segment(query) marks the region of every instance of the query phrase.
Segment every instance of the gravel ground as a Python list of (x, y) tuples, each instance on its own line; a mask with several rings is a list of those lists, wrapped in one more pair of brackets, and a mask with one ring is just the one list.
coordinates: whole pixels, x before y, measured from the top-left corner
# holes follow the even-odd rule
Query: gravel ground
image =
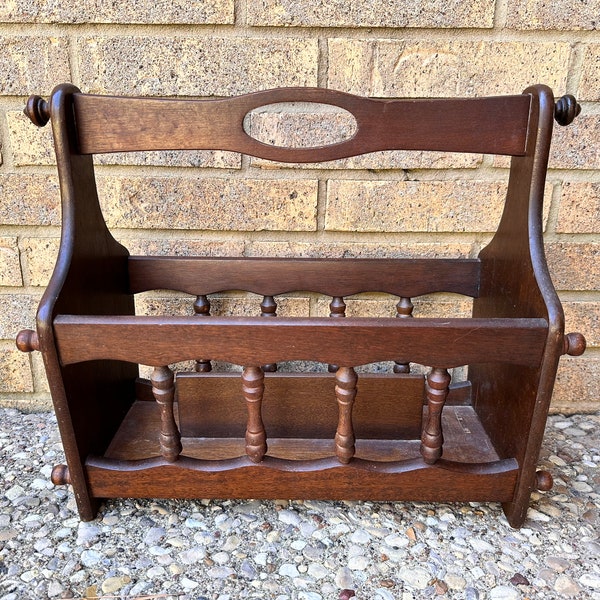
[(292, 501), (205, 501), (123, 500), (106, 502), (95, 522), (83, 523), (78, 518), (70, 488), (54, 487), (49, 481), (51, 468), (64, 460), (53, 414), (24, 414), (12, 409), (0, 409), (0, 600), (63, 598), (100, 598), (186, 600), (235, 600), (243, 598), (317, 600), (383, 600), (432, 598), (498, 600), (553, 598), (600, 599), (600, 415), (551, 416), (549, 420), (540, 465), (551, 470), (556, 481), (553, 491), (534, 495), (526, 525), (518, 531), (509, 527), (497, 504), (452, 504)]

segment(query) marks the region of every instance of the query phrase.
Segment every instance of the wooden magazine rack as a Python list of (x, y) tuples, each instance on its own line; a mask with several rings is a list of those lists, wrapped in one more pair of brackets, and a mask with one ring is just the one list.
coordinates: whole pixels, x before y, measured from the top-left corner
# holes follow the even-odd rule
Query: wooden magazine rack
[[(501, 502), (510, 524), (518, 528), (525, 519), (531, 490), (551, 488), (552, 476), (536, 467), (560, 354), (581, 355), (586, 345), (582, 334), (564, 334), (564, 316), (545, 263), (542, 236), (542, 205), (553, 118), (567, 125), (580, 110), (571, 95), (555, 101), (549, 88), (535, 85), (519, 95), (487, 98), (402, 100), (368, 99), (324, 89), (283, 88), (226, 99), (190, 100), (112, 97), (83, 94), (72, 85), (60, 85), (47, 102), (34, 95), (25, 112), (39, 126), (52, 122), (63, 207), (62, 236), (57, 264), (38, 311), (36, 331), (21, 331), (16, 342), (21, 350), (42, 352), (68, 465), (54, 467), (53, 482), (72, 484), (82, 520), (92, 520), (103, 497), (294, 498)], [(233, 151), (271, 160), (297, 163), (325, 161), (385, 150), (427, 150), (508, 155), (512, 157), (505, 209), (495, 237), (476, 259), (310, 259), (132, 256), (108, 231), (99, 206), (92, 157), (95, 153), (175, 149), (207, 149)], [(245, 133), (243, 119), (255, 107), (291, 101), (328, 104), (347, 110), (356, 118), (357, 132), (348, 140), (317, 148), (283, 148), (262, 143)], [(134, 294), (157, 289), (175, 290), (196, 296), (194, 316), (135, 316)], [(474, 298), (472, 318), (412, 318), (412, 298), (436, 292), (453, 292)], [(330, 296), (331, 317), (276, 317), (276, 296), (298, 291)], [(344, 297), (363, 292), (381, 292), (396, 296), (398, 318), (344, 317)], [(241, 289), (264, 297), (256, 317), (210, 316), (210, 294)], [(315, 361), (329, 366), (328, 372), (288, 373), (275, 371), (280, 361)], [(395, 366), (389, 373), (357, 375), (356, 366), (391, 360)], [(217, 373), (210, 370), (211, 359), (243, 366), (243, 373)], [(174, 375), (168, 364), (196, 359), (196, 371)], [(468, 365), (468, 381), (453, 385), (447, 369)], [(149, 381), (139, 378), (139, 363), (155, 368)], [(410, 362), (428, 367), (427, 377), (410, 372)]]

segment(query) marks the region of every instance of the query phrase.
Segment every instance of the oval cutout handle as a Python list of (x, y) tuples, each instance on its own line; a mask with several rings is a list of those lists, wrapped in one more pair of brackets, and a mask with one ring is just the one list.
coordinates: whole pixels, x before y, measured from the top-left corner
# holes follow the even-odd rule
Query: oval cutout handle
[(353, 114), (345, 109), (318, 102), (303, 103), (293, 102), (280, 102), (262, 106), (249, 111), (244, 119), (244, 130), (247, 135), (261, 143), (278, 148), (301, 149), (316, 149), (343, 143), (353, 138), (358, 130), (358, 125)]
[[(338, 159), (364, 152), (370, 142), (365, 138), (364, 131), (368, 131), (368, 138), (377, 137), (375, 124), (380, 121), (378, 117), (384, 105), (381, 101), (377, 101), (323, 88), (280, 88), (249, 94), (234, 100), (240, 100), (240, 108), (246, 109), (240, 120), (244, 142), (244, 152), (270, 160), (285, 162), (319, 162)], [(247, 132), (245, 125), (246, 119), (258, 109), (274, 105), (289, 105), (293, 103), (297, 103), (336, 107), (343, 110), (354, 119), (353, 134), (342, 140), (327, 144), (305, 147), (295, 147), (281, 146), (261, 141)], [(363, 129), (364, 124), (370, 120), (370, 127)]]

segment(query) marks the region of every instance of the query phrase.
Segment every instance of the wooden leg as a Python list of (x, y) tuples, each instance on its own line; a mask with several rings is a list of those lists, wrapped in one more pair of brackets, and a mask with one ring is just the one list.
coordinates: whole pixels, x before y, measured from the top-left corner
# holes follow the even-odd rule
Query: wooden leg
[(433, 368), (427, 376), (426, 391), (428, 410), (427, 419), (422, 433), (421, 444), (421, 453), (425, 462), (429, 464), (433, 464), (442, 456), (443, 448), (443, 436), (441, 420), (442, 410), (448, 394), (448, 390), (451, 379), (447, 369), (437, 368)]
[(174, 380), (174, 374), (168, 366), (155, 367), (151, 377), (152, 391), (157, 402), (160, 408), (161, 421), (160, 442), (161, 453), (165, 460), (172, 462), (177, 461), (182, 450), (180, 434), (179, 430), (175, 421), (173, 407), (175, 391)]
[(352, 410), (357, 391), (356, 387), (358, 376), (352, 367), (340, 367), (336, 372), (335, 378), (336, 380), (335, 392), (337, 399), (339, 410), (338, 424), (335, 439), (335, 445), (336, 455), (339, 461), (345, 464), (349, 463), (355, 453), (355, 438), (352, 421)]
[(262, 461), (267, 451), (266, 432), (262, 419), (261, 410), (262, 402), (264, 391), (264, 371), (259, 367), (245, 367), (242, 376), (243, 394), (247, 404), (248, 416), (246, 434), (246, 452), (251, 461), (257, 463)]

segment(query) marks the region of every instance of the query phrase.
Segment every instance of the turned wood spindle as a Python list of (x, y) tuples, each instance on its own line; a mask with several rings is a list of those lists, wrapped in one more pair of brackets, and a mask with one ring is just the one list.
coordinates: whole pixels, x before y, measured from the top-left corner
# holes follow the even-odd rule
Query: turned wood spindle
[(264, 373), (261, 367), (250, 366), (252, 367), (245, 367), (242, 374), (242, 386), (244, 398), (246, 402), (248, 414), (246, 434), (245, 438), (246, 442), (246, 452), (251, 461), (258, 463), (262, 461), (267, 451), (266, 432), (262, 419), (261, 410), (264, 391)]
[(357, 392), (357, 382), (358, 378), (355, 370), (351, 367), (339, 367), (335, 376), (336, 383), (335, 390), (338, 406), (339, 413), (337, 429), (335, 436), (335, 449), (336, 455), (339, 461), (345, 464), (349, 463), (355, 453), (355, 438), (352, 420), (352, 411)]
[[(199, 316), (206, 317), (210, 316), (210, 302), (206, 295), (198, 295), (193, 306), (195, 314)], [(208, 372), (212, 371), (212, 365), (210, 359), (197, 359), (195, 365), (195, 372)]]
[[(329, 317), (333, 318), (344, 318), (346, 315), (346, 305), (344, 301), (343, 297), (333, 297), (329, 305), (330, 311)], [(338, 371), (338, 366), (331, 364), (327, 366), (329, 372), (334, 373)]]
[(427, 464), (433, 464), (442, 456), (443, 450), (443, 437), (441, 417), (444, 404), (448, 395), (448, 389), (450, 384), (451, 378), (446, 368), (432, 368), (427, 377), (426, 384), (427, 412), (427, 416), (425, 425), (423, 429), (421, 441), (421, 453), (424, 460)]
[(164, 459), (170, 462), (176, 462), (182, 450), (180, 433), (174, 417), (174, 398), (175, 394), (174, 375), (171, 369), (167, 366), (155, 367), (150, 379), (152, 387), (152, 391), (156, 401), (160, 408), (161, 426), (159, 438), (161, 453)]
[[(414, 305), (411, 300), (411, 298), (406, 297), (402, 297), (397, 304), (396, 307), (397, 314), (396, 315), (397, 318), (413, 318), (413, 313)], [(396, 361), (393, 368), (393, 373), (410, 373), (410, 363), (401, 363)]]
[[(261, 309), (261, 317), (268, 317), (268, 318), (277, 316), (277, 304), (273, 296), (264, 296), (262, 301), (260, 305)], [(277, 372), (277, 363), (270, 363), (272, 364), (263, 365), (262, 369), (266, 372)]]

